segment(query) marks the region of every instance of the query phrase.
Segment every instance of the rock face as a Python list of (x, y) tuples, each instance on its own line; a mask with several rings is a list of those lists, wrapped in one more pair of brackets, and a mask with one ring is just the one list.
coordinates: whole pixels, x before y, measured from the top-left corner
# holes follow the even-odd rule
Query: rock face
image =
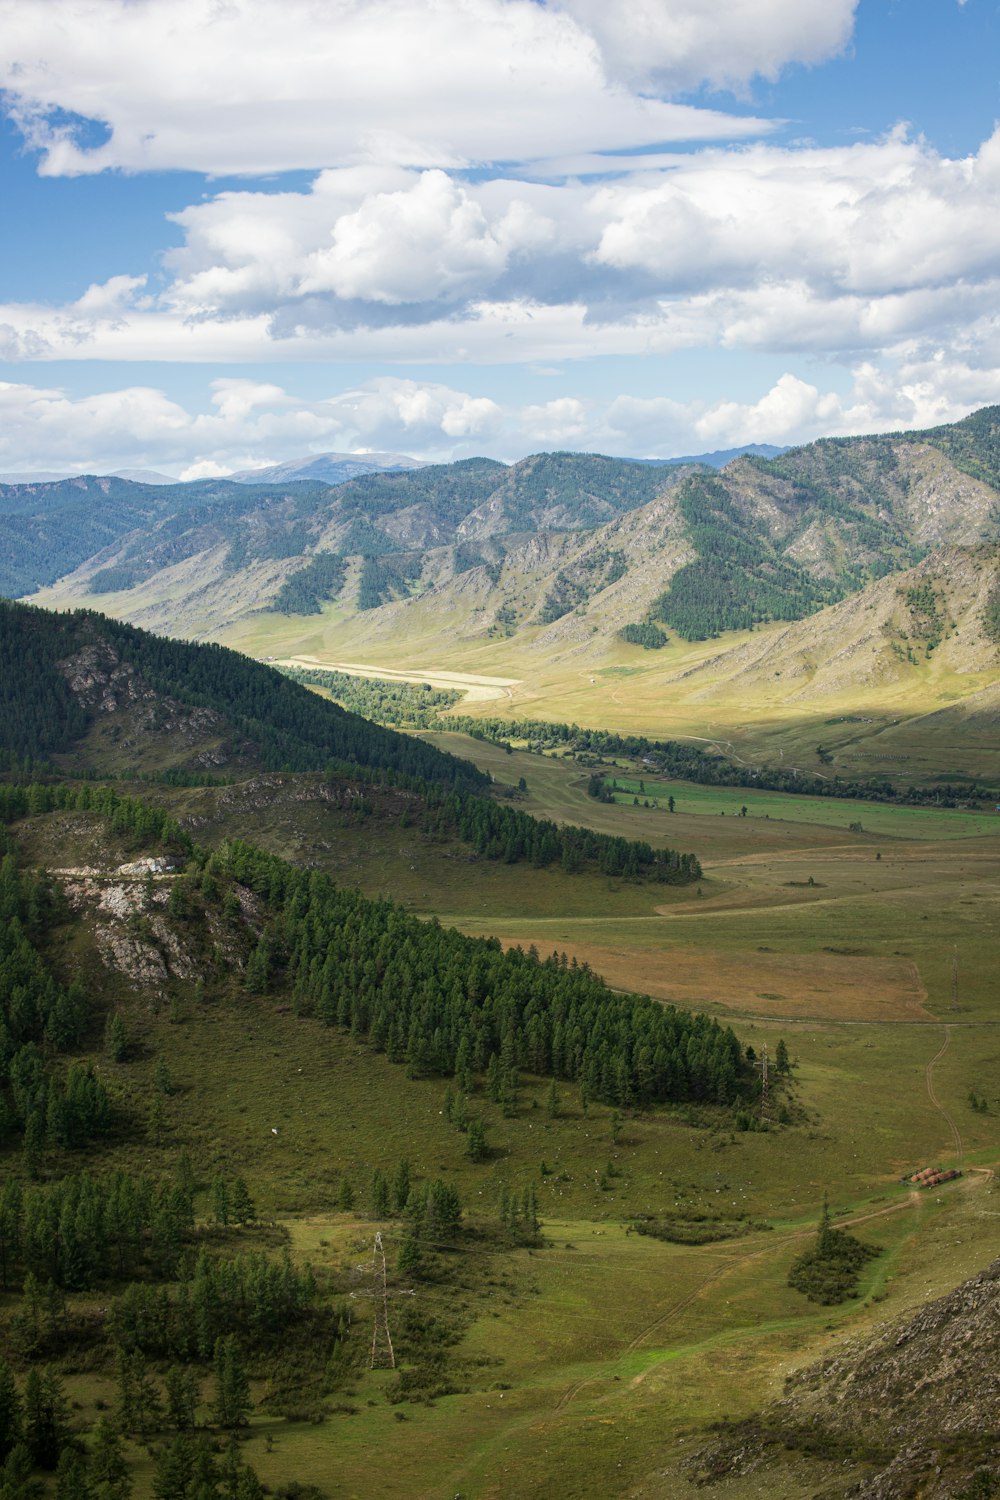
[[(697, 1456), (694, 1468), (707, 1484), (728, 1474), (757, 1472), (762, 1478), (780, 1451), (793, 1450), (858, 1466), (844, 1488), (823, 1489), (823, 1495), (885, 1500), (960, 1500), (980, 1470), (1000, 1479), (1000, 1259), (948, 1295), (926, 1305), (905, 1322), (888, 1325), (844, 1346), (836, 1355), (790, 1378), (783, 1399)], [(972, 1494), (994, 1494), (993, 1488), (972, 1490)], [(867, 1477), (858, 1479), (858, 1468), (868, 1469)]]

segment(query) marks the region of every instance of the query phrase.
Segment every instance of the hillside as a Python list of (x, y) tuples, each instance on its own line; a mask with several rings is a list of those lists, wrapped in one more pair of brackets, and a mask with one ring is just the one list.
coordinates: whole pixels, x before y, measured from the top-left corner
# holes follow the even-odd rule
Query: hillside
[[(791, 1451), (825, 1460), (836, 1458), (853, 1471), (847, 1485), (822, 1488), (824, 1496), (861, 1495), (867, 1500), (947, 1500), (960, 1496), (986, 1500), (997, 1493), (996, 1435), (1000, 1416), (1000, 1396), (994, 1374), (1000, 1354), (1000, 1261), (994, 1261), (982, 1272), (904, 1320), (880, 1328), (788, 1379), (785, 1396), (759, 1416), (740, 1424), (715, 1447), (701, 1454), (696, 1467), (704, 1482), (754, 1472), (762, 1494), (768, 1469)], [(869, 1472), (858, 1488), (855, 1465), (863, 1465)]]
[(309, 692), (276, 672), (224, 648), (165, 640), (93, 613), (54, 615), (30, 606), (0, 601), (0, 750), (6, 763), (59, 760), (64, 769), (121, 773), (230, 771), (238, 769), (317, 770), (336, 762), (471, 788), (485, 785), (487, 779), (472, 766), (413, 739), (375, 725)]

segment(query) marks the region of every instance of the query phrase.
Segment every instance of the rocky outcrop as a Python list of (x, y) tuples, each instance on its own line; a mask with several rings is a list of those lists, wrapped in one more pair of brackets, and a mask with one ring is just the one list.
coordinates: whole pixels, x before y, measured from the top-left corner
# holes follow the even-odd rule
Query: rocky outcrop
[(796, 1451), (826, 1459), (835, 1458), (855, 1471), (841, 1489), (823, 1490), (824, 1494), (875, 1500), (959, 1500), (979, 1471), (995, 1474), (1000, 1483), (1000, 1259), (979, 1274), (903, 1321), (883, 1326), (870, 1335), (847, 1343), (835, 1354), (789, 1378), (784, 1398), (698, 1454), (693, 1469), (705, 1484), (734, 1473), (765, 1473), (780, 1452)]

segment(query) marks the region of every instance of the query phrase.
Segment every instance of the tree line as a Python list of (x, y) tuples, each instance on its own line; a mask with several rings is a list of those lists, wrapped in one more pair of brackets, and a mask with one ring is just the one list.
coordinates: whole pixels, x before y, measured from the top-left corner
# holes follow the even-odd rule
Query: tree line
[(468, 843), (483, 857), (511, 863), (526, 861), (540, 869), (557, 863), (567, 874), (595, 868), (605, 876), (632, 879), (652, 879), (663, 883), (684, 884), (701, 878), (701, 867), (696, 855), (669, 849), (654, 849), (649, 843), (533, 817), (512, 806), (456, 791), (443, 796), (436, 789), (428, 788), (428, 807), (423, 820), (424, 831), (434, 836), (454, 835)]
[(680, 1011), (642, 996), (618, 994), (586, 967), (516, 949), (505, 952), (496, 939), (477, 939), (411, 916), (392, 901), (376, 901), (337, 887), (323, 873), (304, 871), (239, 840), (208, 858), (207, 868), (251, 888), (272, 910), (247, 966), (247, 983), (258, 992), (290, 986), (294, 1011), (345, 1028), (417, 1075), (465, 1077), (495, 1069), (511, 1080), (520, 1068), (581, 1083), (591, 1097), (624, 1106), (691, 1100), (730, 1104), (750, 1087), (749, 1073), (734, 1033), (706, 1016)]
[[(920, 806), (955, 807), (957, 799), (953, 785), (899, 786), (887, 781), (822, 777), (774, 767), (744, 766), (694, 745), (540, 720), (520, 720), (495, 717), (449, 716), (448, 727), (476, 738), (508, 746), (515, 740), (525, 740), (533, 751), (564, 747), (578, 755), (604, 759), (619, 757), (640, 761), (651, 771), (670, 778), (714, 786), (750, 787), (796, 794)], [(973, 782), (962, 789), (961, 800), (995, 800), (1000, 798), (1000, 789)]]

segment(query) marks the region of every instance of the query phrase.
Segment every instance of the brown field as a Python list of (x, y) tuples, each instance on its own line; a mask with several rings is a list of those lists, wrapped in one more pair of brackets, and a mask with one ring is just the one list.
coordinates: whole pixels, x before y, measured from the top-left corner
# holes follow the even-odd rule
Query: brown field
[[(835, 954), (764, 953), (751, 951), (716, 953), (704, 949), (623, 947), (575, 941), (569, 934), (560, 947), (581, 963), (586, 962), (616, 988), (650, 994), (656, 998), (708, 1009), (723, 1008), (762, 1016), (842, 1021), (933, 1021), (937, 1019), (924, 1006), (927, 996), (916, 965), (908, 959), (846, 956)], [(500, 935), (504, 945), (527, 947), (534, 940), (530, 929), (519, 933)]]

